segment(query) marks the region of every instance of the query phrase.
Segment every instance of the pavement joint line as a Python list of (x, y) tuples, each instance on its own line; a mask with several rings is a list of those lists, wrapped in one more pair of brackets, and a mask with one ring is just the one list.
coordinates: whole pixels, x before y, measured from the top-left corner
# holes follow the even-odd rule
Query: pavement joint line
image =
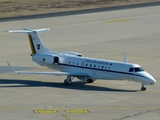
[(128, 115), (120, 118), (112, 119), (115, 120), (122, 120), (134, 117), (138, 116), (149, 113), (149, 112), (153, 112), (159, 110), (160, 110), (160, 108), (156, 108), (158, 109), (152, 109), (145, 111), (139, 112), (134, 114)]

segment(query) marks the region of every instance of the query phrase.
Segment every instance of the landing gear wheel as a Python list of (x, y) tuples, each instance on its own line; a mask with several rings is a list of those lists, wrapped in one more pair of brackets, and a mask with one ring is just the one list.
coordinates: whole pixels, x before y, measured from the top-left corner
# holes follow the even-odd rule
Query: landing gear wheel
[(92, 79), (88, 78), (87, 81), (87, 83), (93, 83), (94, 81)]
[(64, 83), (66, 85), (70, 85), (72, 83), (68, 82), (65, 78)]
[(146, 89), (147, 88), (142, 86), (141, 89), (141, 91), (145, 91)]

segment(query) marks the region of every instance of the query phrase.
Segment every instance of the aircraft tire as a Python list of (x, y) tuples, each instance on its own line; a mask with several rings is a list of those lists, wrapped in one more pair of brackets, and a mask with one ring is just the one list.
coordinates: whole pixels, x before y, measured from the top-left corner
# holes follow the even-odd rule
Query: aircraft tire
[(64, 83), (66, 85), (70, 85), (72, 83), (69, 83), (65, 78)]
[(92, 79), (88, 78), (87, 81), (87, 83), (93, 83), (94, 81)]
[(146, 89), (146, 87), (141, 87), (141, 91), (145, 91)]

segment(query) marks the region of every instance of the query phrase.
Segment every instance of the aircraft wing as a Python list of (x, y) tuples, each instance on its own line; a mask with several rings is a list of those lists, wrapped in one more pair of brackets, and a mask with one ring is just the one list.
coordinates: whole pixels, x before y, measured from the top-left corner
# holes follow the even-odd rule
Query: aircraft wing
[(8, 64), (11, 69), (14, 73), (21, 74), (43, 74), (50, 75), (63, 76), (64, 75), (65, 76), (69, 75), (75, 77), (90, 77), (86, 74), (81, 73), (83, 74), (80, 73), (75, 73), (61, 72), (41, 72), (27, 71), (15, 71), (13, 67), (12, 67), (8, 61), (7, 62)]

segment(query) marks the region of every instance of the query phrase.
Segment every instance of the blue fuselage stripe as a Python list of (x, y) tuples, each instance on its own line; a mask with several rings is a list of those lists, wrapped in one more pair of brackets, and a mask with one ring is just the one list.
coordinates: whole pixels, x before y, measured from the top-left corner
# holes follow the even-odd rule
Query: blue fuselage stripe
[(59, 63), (59, 65), (67, 66), (79, 68), (91, 69), (92, 70), (104, 71), (109, 72), (119, 73), (126, 74), (133, 75), (135, 74), (123, 72), (110, 70), (102, 69), (95, 68), (89, 67), (79, 66), (66, 64)]
[(103, 69), (94, 68), (82, 66), (74, 65), (66, 64), (58, 63), (58, 65), (67, 66), (79, 68), (91, 69), (92, 70), (104, 71), (108, 72), (117, 73), (129, 75), (134, 75), (140, 77), (147, 78), (145, 77), (140, 75), (134, 74), (136, 73), (131, 73), (118, 71), (109, 70)]

